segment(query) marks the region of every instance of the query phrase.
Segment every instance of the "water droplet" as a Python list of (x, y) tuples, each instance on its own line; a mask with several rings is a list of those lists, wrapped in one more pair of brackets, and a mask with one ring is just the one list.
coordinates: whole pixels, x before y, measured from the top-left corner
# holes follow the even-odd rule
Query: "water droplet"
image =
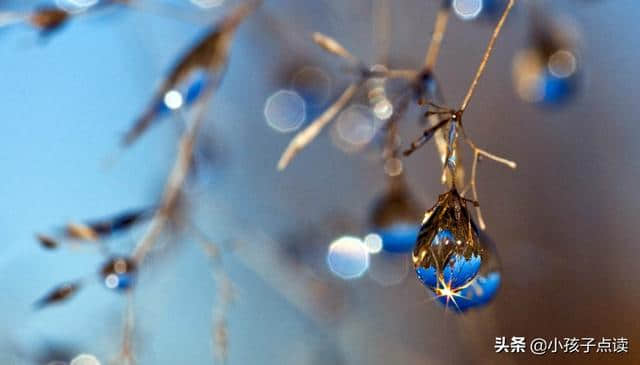
[(117, 290), (125, 290), (130, 288), (134, 285), (137, 272), (137, 265), (133, 259), (125, 257), (115, 257), (107, 261), (101, 268), (100, 273), (104, 281), (104, 284), (107, 288)]
[(412, 256), (415, 269), (419, 279), (427, 288), (436, 291), (444, 286), (453, 290), (463, 286), (472, 281), (476, 276), (486, 257), (485, 249), (479, 244), (478, 235), (478, 230), (472, 222), (464, 200), (460, 196), (456, 190), (452, 190), (440, 196), (430, 216), (422, 226)]
[(299, 94), (290, 90), (279, 90), (267, 98), (264, 109), (264, 115), (269, 126), (275, 130), (282, 133), (286, 133), (294, 131), (301, 127), (306, 118), (306, 106), (305, 102)]
[[(402, 182), (399, 186), (393, 187), (375, 202), (370, 219), (372, 230), (382, 238), (383, 246), (384, 250), (390, 252), (410, 252), (413, 248), (416, 242), (420, 225), (421, 211), (416, 202), (415, 198), (407, 191)], [(399, 175), (393, 179), (403, 179)]]

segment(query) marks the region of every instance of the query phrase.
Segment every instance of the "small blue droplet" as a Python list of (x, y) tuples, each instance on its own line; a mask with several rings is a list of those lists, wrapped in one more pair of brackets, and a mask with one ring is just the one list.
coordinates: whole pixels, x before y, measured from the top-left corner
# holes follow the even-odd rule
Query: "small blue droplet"
[(417, 238), (419, 230), (419, 226), (406, 223), (396, 223), (394, 225), (376, 230), (376, 233), (382, 238), (383, 244), (383, 249), (388, 252), (394, 252), (399, 253), (410, 252), (414, 248)]
[(543, 102), (549, 104), (557, 104), (561, 103), (565, 101), (571, 96), (573, 88), (571, 84), (571, 80), (564, 78), (559, 78), (549, 74), (544, 76), (544, 95)]

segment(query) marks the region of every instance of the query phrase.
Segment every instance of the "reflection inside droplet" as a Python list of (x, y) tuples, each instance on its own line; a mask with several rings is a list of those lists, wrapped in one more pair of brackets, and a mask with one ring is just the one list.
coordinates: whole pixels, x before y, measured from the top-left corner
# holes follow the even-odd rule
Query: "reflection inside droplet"
[(366, 245), (358, 238), (349, 236), (344, 236), (332, 242), (328, 249), (327, 262), (330, 269), (333, 273), (343, 279), (353, 279), (361, 276), (369, 268), (369, 251)]
[(439, 302), (451, 309), (463, 312), (470, 308), (479, 307), (488, 304), (496, 295), (501, 283), (501, 276), (498, 271), (494, 271), (484, 276), (478, 275), (469, 285), (460, 290), (453, 297), (441, 296), (443, 295), (437, 296)]
[(267, 122), (270, 127), (279, 132), (285, 133), (294, 131), (299, 128), (304, 123), (306, 116), (306, 106), (304, 100), (296, 92), (289, 90), (279, 90), (268, 98), (265, 103), (264, 114)]
[(573, 53), (566, 50), (560, 50), (553, 53), (548, 59), (538, 50), (532, 48), (518, 52), (514, 59), (513, 68), (513, 75), (514, 85), (519, 96), (524, 100), (528, 102), (538, 103), (555, 104), (565, 101), (572, 93), (575, 89), (576, 84), (575, 76), (577, 68), (577, 62)]
[(453, 0), (452, 7), (455, 13), (458, 17), (462, 19), (467, 20), (475, 19), (481, 12), (483, 8), (483, 0)]

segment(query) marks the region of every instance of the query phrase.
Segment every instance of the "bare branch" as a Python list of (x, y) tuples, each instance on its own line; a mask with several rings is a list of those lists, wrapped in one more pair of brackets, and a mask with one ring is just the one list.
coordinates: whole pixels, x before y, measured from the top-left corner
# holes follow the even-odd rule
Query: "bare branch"
[(110, 363), (114, 365), (136, 365), (136, 360), (133, 348), (133, 342), (135, 318), (133, 299), (133, 292), (127, 292), (127, 302), (124, 314), (122, 336), (120, 351), (115, 359)]
[(373, 14), (372, 31), (374, 33), (372, 38), (376, 40), (377, 46), (377, 56), (376, 63), (387, 65), (391, 42), (390, 36), (391, 34), (391, 17), (389, 0), (374, 0), (372, 10)]
[(496, 41), (508, 15), (516, 0), (510, 0), (506, 7), (494, 30), (486, 49), (481, 62), (477, 70), (474, 78), (471, 83), (463, 101), (459, 109), (463, 112), (466, 108), (474, 92), (478, 82), (483, 73), (485, 69), (494, 47), (495, 41)]
[(357, 57), (353, 56), (350, 52), (335, 39), (323, 34), (318, 32), (313, 32), (313, 41), (319, 46), (328, 52), (338, 56), (346, 60), (350, 63), (354, 65), (360, 65), (361, 61)]
[(425, 57), (424, 65), (424, 69), (432, 71), (435, 67), (438, 57), (442, 42), (447, 26), (450, 13), (450, 7), (449, 0), (444, 0), (443, 4), (438, 11), (431, 40)]
[(178, 146), (178, 154), (166, 183), (165, 189), (162, 200), (155, 212), (144, 235), (138, 243), (134, 250), (133, 256), (136, 261), (140, 265), (156, 241), (158, 236), (165, 228), (177, 203), (190, 168), (193, 157), (193, 149), (196, 137), (203, 120), (208, 105), (208, 101), (215, 88), (211, 84), (205, 92), (205, 94), (195, 106), (194, 116), (180, 140)]
[[(471, 189), (474, 201), (478, 202), (479, 201), (477, 189), (477, 168), (480, 158), (485, 157), (505, 165), (510, 168), (514, 169), (517, 167), (517, 163), (502, 157), (493, 154), (483, 149), (477, 147), (473, 142), (466, 134), (462, 128), (461, 129), (462, 135), (465, 141), (473, 151), (473, 158), (470, 181), (468, 185), (461, 193), (462, 196), (470, 189)], [(478, 225), (481, 230), (485, 230), (487, 228), (483, 218), (481, 210), (479, 205), (475, 205), (476, 214), (478, 219)]]
[(317, 118), (303, 130), (294, 137), (282, 155), (277, 166), (278, 170), (284, 170), (295, 156), (311, 142), (321, 131), (349, 102), (351, 100), (362, 83), (362, 82), (358, 83), (353, 83), (347, 87), (339, 98)]

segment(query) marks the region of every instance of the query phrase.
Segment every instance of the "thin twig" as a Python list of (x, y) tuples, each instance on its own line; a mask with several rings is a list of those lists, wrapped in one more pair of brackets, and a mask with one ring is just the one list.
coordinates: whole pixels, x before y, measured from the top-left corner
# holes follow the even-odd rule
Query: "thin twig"
[(189, 227), (200, 245), (204, 253), (210, 261), (212, 278), (216, 287), (216, 296), (214, 305), (212, 306), (211, 319), (212, 323), (211, 332), (211, 340), (213, 356), (216, 362), (225, 363), (227, 359), (229, 350), (227, 321), (226, 316), (231, 302), (233, 298), (233, 284), (226, 274), (222, 265), (220, 250), (220, 246), (214, 242), (203, 232), (196, 226), (196, 225), (192, 224)]
[(358, 83), (352, 83), (344, 91), (340, 97), (317, 118), (309, 125), (295, 136), (285, 150), (280, 159), (277, 166), (278, 170), (284, 170), (295, 156), (311, 142), (332, 119), (348, 104), (362, 84), (362, 80)]
[(136, 361), (133, 349), (133, 342), (135, 318), (133, 299), (133, 292), (127, 292), (127, 302), (124, 315), (121, 348), (118, 355), (111, 363), (114, 365), (135, 365)]
[(173, 167), (167, 180), (163, 197), (144, 235), (135, 247), (133, 257), (140, 266), (144, 259), (156, 242), (158, 236), (165, 228), (171, 217), (172, 212), (177, 204), (189, 171), (192, 164), (193, 154), (193, 149), (198, 131), (203, 121), (210, 97), (214, 89), (214, 85), (209, 85), (195, 107), (193, 119), (180, 139), (178, 147), (178, 153)]
[(323, 34), (319, 32), (314, 32), (312, 36), (314, 42), (319, 46), (326, 51), (330, 53), (338, 56), (346, 60), (353, 65), (360, 65), (361, 61), (356, 57), (349, 52), (346, 48), (335, 39)]
[(506, 7), (494, 30), (486, 49), (481, 62), (477, 70), (474, 78), (471, 83), (463, 101), (459, 109), (460, 111), (464, 112), (474, 92), (478, 82), (484, 71), (493, 50), (495, 42), (496, 41), (508, 15), (516, 0), (510, 0)]
[[(517, 163), (513, 161), (493, 154), (476, 146), (470, 138), (466, 134), (463, 128), (461, 128), (461, 133), (465, 142), (466, 142), (473, 151), (473, 160), (470, 181), (467, 187), (464, 188), (460, 194), (464, 196), (467, 191), (471, 189), (474, 201), (478, 202), (479, 201), (477, 189), (477, 169), (478, 163), (481, 157), (485, 157), (507, 166), (513, 169), (517, 168)], [(476, 214), (478, 219), (478, 225), (481, 230), (485, 230), (487, 228), (483, 218), (481, 210), (479, 205), (475, 205)]]
[(387, 64), (390, 51), (391, 18), (389, 0), (374, 0), (373, 9), (373, 20), (372, 32), (374, 33), (372, 38), (376, 40), (378, 53), (377, 58), (377, 63), (385, 65)]
[(449, 0), (444, 0), (443, 4), (438, 11), (431, 40), (427, 52), (425, 56), (424, 67), (425, 70), (433, 71), (436, 65), (444, 34), (446, 30), (450, 13), (450, 7)]
[(390, 79), (402, 79), (412, 81), (417, 77), (418, 73), (416, 70), (406, 69), (392, 69), (384, 72), (380, 72), (372, 71), (370, 74), (371, 77), (377, 77), (378, 75)]

